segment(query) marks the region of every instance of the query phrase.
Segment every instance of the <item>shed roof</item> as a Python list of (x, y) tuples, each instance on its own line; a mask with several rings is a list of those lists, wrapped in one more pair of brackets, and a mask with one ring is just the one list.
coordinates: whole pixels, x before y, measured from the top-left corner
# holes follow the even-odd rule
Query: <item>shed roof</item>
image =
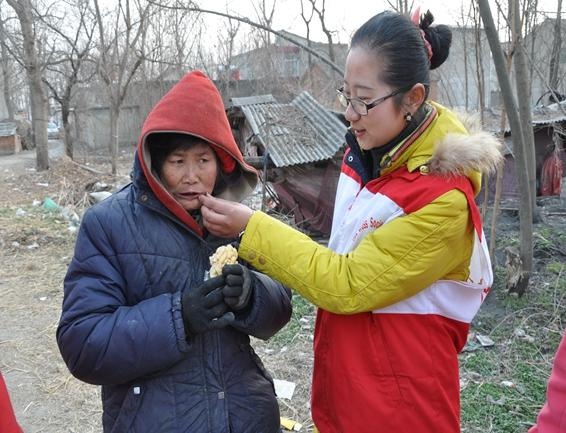
[(17, 128), (17, 124), (14, 122), (0, 122), (0, 137), (4, 137), (16, 135)]
[(561, 122), (566, 121), (566, 100), (561, 102), (552, 104), (547, 106), (543, 106), (537, 107), (533, 110), (533, 125), (544, 125), (548, 124)]
[[(539, 106), (534, 108), (532, 112), (532, 122), (533, 126), (543, 126), (566, 121), (566, 101), (562, 101), (561, 103), (556, 103), (546, 106)], [(501, 126), (501, 111), (489, 108), (484, 111), (484, 121), (488, 130), (495, 133), (500, 132)], [(505, 131), (507, 133), (511, 132), (508, 122), (506, 122)]]
[(335, 116), (314, 99), (308, 92), (304, 91), (289, 103), (279, 103), (270, 95), (263, 95), (252, 97), (231, 99), (232, 107), (242, 111), (252, 130), (252, 135), (246, 141), (259, 143), (268, 153), (270, 158), (276, 167), (283, 167), (331, 159), (345, 143), (346, 126)]

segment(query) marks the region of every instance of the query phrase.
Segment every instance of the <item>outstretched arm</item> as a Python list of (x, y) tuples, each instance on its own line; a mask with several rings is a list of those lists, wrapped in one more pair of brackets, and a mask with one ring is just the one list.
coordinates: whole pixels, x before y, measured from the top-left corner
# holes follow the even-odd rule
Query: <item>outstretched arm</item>
[(458, 191), (451, 191), (419, 211), (394, 220), (367, 235), (356, 248), (347, 254), (339, 254), (317, 243), (304, 234), (261, 212), (254, 212), (244, 206), (215, 199), (205, 199), (207, 209), (202, 211), (206, 226), (220, 233), (233, 234), (240, 230), (246, 229), (240, 243), (238, 255), (257, 269), (294, 290), (319, 307), (337, 314), (353, 314), (385, 307), (412, 296), (439, 279), (444, 278), (466, 281), (465, 267), (456, 274), (451, 274), (452, 270), (461, 268), (463, 263), (468, 262), (473, 244), (473, 233), (469, 223), (468, 206), (465, 196)]

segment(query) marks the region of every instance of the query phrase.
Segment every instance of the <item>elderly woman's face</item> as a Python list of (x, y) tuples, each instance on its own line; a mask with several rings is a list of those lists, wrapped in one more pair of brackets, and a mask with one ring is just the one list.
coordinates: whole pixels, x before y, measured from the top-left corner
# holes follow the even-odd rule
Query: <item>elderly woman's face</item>
[(201, 205), (198, 197), (203, 194), (212, 193), (217, 177), (219, 168), (217, 160), (213, 150), (208, 144), (201, 142), (196, 144), (188, 149), (179, 149), (168, 155), (163, 164), (161, 172), (161, 178), (164, 185), (168, 192), (188, 211), (199, 209)]

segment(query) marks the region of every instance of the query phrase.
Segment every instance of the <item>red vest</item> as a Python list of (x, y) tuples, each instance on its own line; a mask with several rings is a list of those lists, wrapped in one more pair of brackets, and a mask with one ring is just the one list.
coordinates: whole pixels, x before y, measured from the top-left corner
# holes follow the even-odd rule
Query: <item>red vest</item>
[[(392, 218), (416, 211), (446, 192), (457, 188), (467, 196), (472, 220), (476, 229), (474, 255), (482, 259), (471, 261), (470, 268), (474, 267), (474, 262), (482, 262), (471, 273), (471, 282), (439, 281), (413, 296), (389, 307), (371, 312), (349, 315), (335, 314), (319, 309), (316, 322), (314, 343), (315, 361), (313, 377), (312, 412), (314, 422), (320, 433), (460, 433), (460, 399), (458, 353), (466, 343), (470, 322), (486, 294), (482, 287), (489, 287), (491, 277), (481, 278), (491, 272), (480, 220), (469, 179), (459, 176), (448, 179), (407, 172), (405, 167), (370, 183), (357, 194), (357, 200), (366, 196), (369, 203), (368, 212), (375, 212), (371, 220), (389, 221), (388, 215), (381, 215), (384, 209), (391, 209)], [(361, 231), (355, 227), (364, 228), (368, 213), (362, 209), (356, 223), (356, 206), (364, 207), (363, 203), (337, 207), (349, 213), (337, 218), (335, 228), (344, 230), (329, 241), (329, 246), (340, 253), (346, 253), (357, 245)], [(356, 181), (348, 173), (343, 173), (345, 183)]]

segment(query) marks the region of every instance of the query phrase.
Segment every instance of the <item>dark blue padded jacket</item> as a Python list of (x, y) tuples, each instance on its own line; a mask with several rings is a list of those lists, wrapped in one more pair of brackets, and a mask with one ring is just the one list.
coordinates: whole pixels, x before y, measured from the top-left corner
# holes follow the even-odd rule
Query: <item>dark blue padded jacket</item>
[(102, 385), (103, 425), (105, 433), (149, 432), (170, 433), (271, 433), (279, 431), (279, 411), (272, 380), (251, 346), (249, 335), (262, 339), (270, 338), (287, 323), (291, 314), (291, 293), (286, 287), (262, 274), (254, 272), (254, 288), (249, 308), (237, 315), (234, 325), (186, 338), (181, 312), (181, 290), (195, 288), (202, 283), (205, 271), (210, 267), (209, 257), (219, 245), (229, 241), (196, 233), (167, 208), (150, 187), (141, 166), (140, 158), (135, 158), (133, 183), (85, 212), (77, 238), (75, 252), (64, 281), (64, 296), (61, 319), (57, 331), (57, 341), (62, 355), (71, 373), (84, 382)]

